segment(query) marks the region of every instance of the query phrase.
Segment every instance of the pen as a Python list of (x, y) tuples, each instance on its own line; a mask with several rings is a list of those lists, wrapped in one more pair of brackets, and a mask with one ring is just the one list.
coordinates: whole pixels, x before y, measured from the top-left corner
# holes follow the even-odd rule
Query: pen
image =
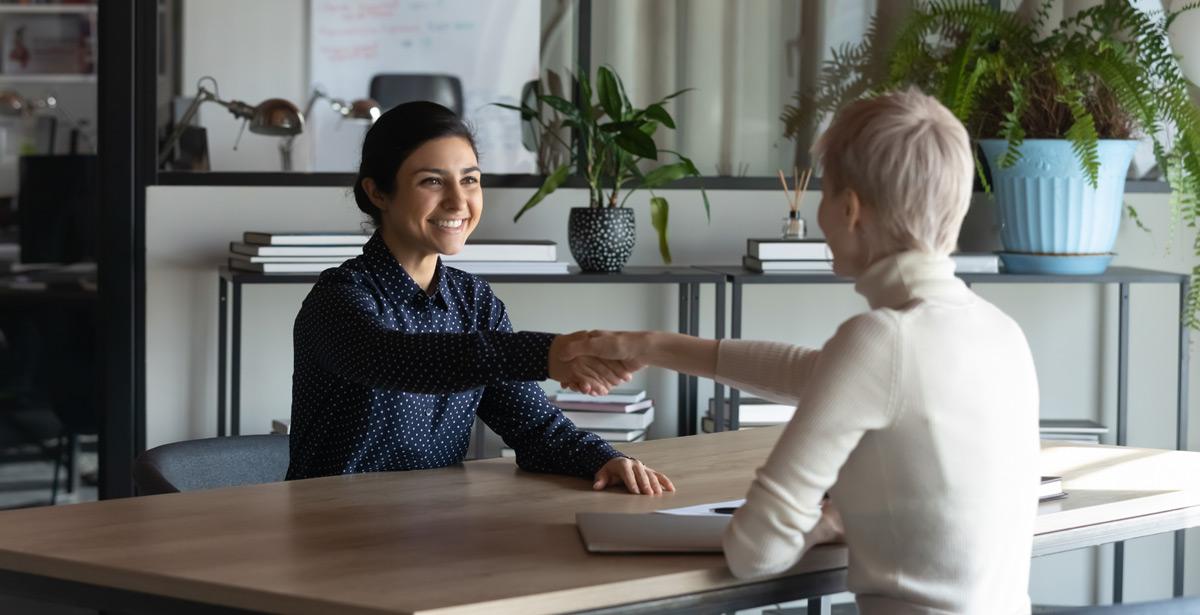
[(731, 515), (735, 513), (738, 507), (718, 507), (711, 509), (711, 512), (718, 514), (729, 514)]

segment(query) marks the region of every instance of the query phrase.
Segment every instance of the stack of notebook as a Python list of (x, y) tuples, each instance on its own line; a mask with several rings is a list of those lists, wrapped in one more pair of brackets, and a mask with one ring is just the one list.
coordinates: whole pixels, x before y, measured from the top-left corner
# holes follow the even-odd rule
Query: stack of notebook
[(1001, 261), (998, 254), (982, 252), (976, 253), (966, 252), (968, 253), (957, 252), (950, 255), (951, 259), (955, 262), (956, 268), (956, 273), (1000, 273)]
[[(754, 397), (741, 396), (739, 400), (739, 429), (744, 429), (783, 424), (790, 421), (796, 409), (795, 405), (777, 403)], [(708, 410), (702, 421), (702, 430), (709, 433), (714, 432), (713, 399), (709, 398)], [(724, 415), (727, 421), (730, 414), (730, 400), (726, 397)]]
[(778, 272), (796, 273), (803, 272), (832, 272), (832, 256), (827, 245), (823, 240), (764, 238), (747, 240), (747, 252), (743, 259), (743, 266), (747, 269), (763, 273)]
[[(363, 245), (371, 237), (363, 232), (245, 232), (242, 241), (231, 243), (230, 269), (268, 273), (318, 273), (342, 263), (361, 254)], [(442, 259), (449, 266), (475, 274), (551, 274), (568, 272), (568, 262), (557, 261), (556, 243), (550, 241), (528, 240), (469, 240), (461, 251), (454, 255), (443, 255)]]
[[(604, 396), (594, 396), (568, 391), (559, 391), (550, 397), (552, 403), (580, 429), (596, 434), (608, 442), (619, 443), (644, 441), (649, 427), (654, 421), (653, 401), (646, 397), (645, 390), (617, 389)], [(504, 448), (500, 451), (503, 457), (515, 457), (514, 449)]]
[(654, 420), (653, 400), (647, 398), (645, 390), (616, 389), (603, 396), (594, 396), (568, 391), (560, 391), (552, 396), (552, 401), (578, 428), (595, 433), (609, 442), (633, 442), (645, 440), (647, 430)]
[(557, 247), (554, 241), (530, 240), (470, 240), (458, 254), (441, 257), (448, 266), (474, 274), (564, 274), (568, 272), (568, 263), (564, 261), (557, 261)]
[(1095, 444), (1100, 444), (1101, 437), (1108, 433), (1108, 428), (1098, 422), (1086, 419), (1040, 419), (1040, 439), (1047, 440), (1077, 442)]
[(360, 254), (369, 236), (361, 232), (264, 232), (250, 231), (243, 234), (243, 242), (233, 242), (230, 246), (231, 254), (228, 262), (231, 269), (267, 273), (310, 273), (324, 271)]
[[(821, 239), (787, 239), (765, 238), (763, 239), (747, 239), (747, 253), (743, 258), (743, 265), (746, 269), (763, 273), (809, 273), (832, 272), (832, 254), (827, 244)], [(998, 254), (966, 252), (952, 254), (951, 258), (955, 263), (957, 273), (999, 273), (1001, 262)]]

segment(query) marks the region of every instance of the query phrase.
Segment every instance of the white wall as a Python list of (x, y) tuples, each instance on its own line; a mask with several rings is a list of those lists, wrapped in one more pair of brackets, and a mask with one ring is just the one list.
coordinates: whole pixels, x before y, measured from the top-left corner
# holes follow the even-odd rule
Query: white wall
[[(215, 77), (219, 86), (221, 100), (238, 100), (253, 106), (268, 98), (285, 98), (302, 110), (309, 95), (305, 61), (308, 35), (307, 2), (299, 0), (184, 0), (183, 6), (181, 95), (189, 97), (195, 96), (197, 79), (206, 76)], [(212, 171), (240, 170), (280, 171), (279, 138), (254, 134), (246, 130), (237, 141), (242, 122), (216, 103), (207, 103), (200, 108), (198, 123), (207, 129), (210, 162)], [(304, 156), (297, 156), (299, 165), (306, 162)]]

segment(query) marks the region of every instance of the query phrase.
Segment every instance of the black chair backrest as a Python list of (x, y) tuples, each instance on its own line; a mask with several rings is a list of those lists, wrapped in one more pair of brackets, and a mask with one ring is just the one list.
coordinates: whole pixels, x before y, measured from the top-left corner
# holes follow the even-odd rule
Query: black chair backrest
[(417, 101), (428, 101), (440, 104), (454, 111), (457, 115), (462, 116), (464, 107), (462, 86), (458, 78), (452, 75), (434, 74), (377, 74), (372, 78), (369, 88), (369, 96), (379, 104), (382, 111), (386, 111), (402, 103)]
[(269, 434), (198, 439), (167, 444), (148, 450), (136, 459), (133, 471), (134, 479), (141, 494), (148, 495), (283, 481), (290, 461), (288, 435)]

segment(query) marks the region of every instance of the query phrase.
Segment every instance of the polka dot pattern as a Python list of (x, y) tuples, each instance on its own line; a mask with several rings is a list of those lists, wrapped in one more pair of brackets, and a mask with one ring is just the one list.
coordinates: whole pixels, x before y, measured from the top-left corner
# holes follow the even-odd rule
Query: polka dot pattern
[(568, 223), (569, 246), (573, 257), (583, 271), (600, 272), (619, 272), (631, 256), (635, 244), (636, 234), (634, 212), (630, 207), (572, 208)]
[(465, 457), (476, 415), (501, 436), (523, 470), (590, 477), (618, 452), (596, 435), (577, 429), (547, 398), (535, 381), (546, 379), (549, 348), (554, 334), (527, 332), (514, 333), (504, 306), (482, 279), (438, 262), (433, 293), (425, 293), (395, 260), (377, 232), (365, 246), (362, 255), (322, 274), (305, 300), (294, 325), (294, 365), (289, 480), (352, 473), (436, 468), (460, 463)]

